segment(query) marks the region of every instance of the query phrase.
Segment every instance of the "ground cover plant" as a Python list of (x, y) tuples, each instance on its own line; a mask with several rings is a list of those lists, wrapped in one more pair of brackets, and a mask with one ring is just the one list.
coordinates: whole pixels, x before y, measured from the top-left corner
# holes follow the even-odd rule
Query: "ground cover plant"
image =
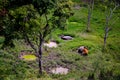
[[(34, 61), (24, 61), (19, 59), (20, 52), (23, 50), (28, 50), (33, 51), (33, 49), (31, 49), (29, 45), (26, 45), (22, 39), (17, 39), (13, 41), (15, 45), (15, 47), (14, 48), (10, 48), (8, 47), (0, 50), (0, 79), (3, 80), (54, 80), (119, 80), (120, 78), (120, 69), (119, 71), (120, 63), (120, 39), (120, 32), (120, 22), (119, 24), (120, 18), (118, 19), (117, 19), (114, 25), (110, 25), (112, 26), (111, 32), (110, 30), (107, 40), (106, 48), (103, 52), (104, 33), (105, 25), (105, 16), (104, 11), (99, 8), (94, 8), (91, 19), (91, 32), (86, 32), (87, 14), (88, 13), (87, 8), (85, 5), (78, 4), (79, 0), (75, 0), (78, 2), (74, 4), (76, 4), (81, 7), (77, 10), (73, 5), (72, 9), (74, 13), (74, 15), (69, 18), (66, 27), (67, 28), (63, 31), (58, 29), (54, 31), (51, 34), (51, 40), (54, 40), (59, 43), (57, 47), (55, 48), (49, 48), (45, 46), (44, 45), (43, 54), (43, 74), (39, 74), (38, 71), (39, 67), (38, 66), (38, 60)], [(67, 75), (52, 74), (51, 71), (52, 68), (60, 67), (61, 66), (70, 69), (67, 71), (69, 71)], [(87, 47), (89, 51), (88, 56), (81, 56), (81, 55), (77, 53), (77, 49), (81, 46), (85, 46)], [(66, 41), (61, 39), (60, 36), (61, 34), (68, 35), (72, 36), (74, 38), (71, 40)], [(1, 37), (0, 36), (0, 44), (1, 46), (5, 38)]]

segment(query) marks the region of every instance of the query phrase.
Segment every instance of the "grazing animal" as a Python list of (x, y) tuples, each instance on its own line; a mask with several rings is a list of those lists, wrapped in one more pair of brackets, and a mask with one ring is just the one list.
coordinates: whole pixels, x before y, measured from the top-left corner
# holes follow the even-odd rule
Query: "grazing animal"
[(80, 53), (82, 55), (87, 55), (88, 53), (88, 49), (86, 47), (82, 46), (78, 48), (78, 53)]
[(88, 50), (85, 46), (82, 53), (82, 55), (88, 55)]
[(78, 53), (82, 54), (84, 47), (85, 46), (82, 46), (78, 48)]

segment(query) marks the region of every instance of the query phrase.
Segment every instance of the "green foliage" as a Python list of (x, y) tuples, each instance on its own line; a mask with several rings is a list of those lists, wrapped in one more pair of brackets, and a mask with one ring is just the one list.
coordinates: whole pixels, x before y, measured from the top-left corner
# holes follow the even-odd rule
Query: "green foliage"
[[(119, 20), (119, 18), (113, 26), (112, 24), (112, 29), (109, 34), (107, 41), (108, 44), (105, 52), (102, 52), (103, 41), (104, 25), (105, 22), (104, 7), (102, 12), (102, 4), (101, 7), (96, 7), (93, 13), (91, 21), (92, 32), (88, 33), (85, 33), (85, 24), (86, 20), (87, 12), (85, 7), (82, 7), (78, 10), (77, 10), (73, 8), (75, 13), (74, 14), (68, 21), (67, 24), (67, 30), (64, 31), (60, 30), (52, 30), (54, 31), (52, 34), (52, 39), (58, 41), (59, 43), (57, 48), (48, 49), (48, 51), (44, 51), (43, 58), (43, 66), (44, 70), (49, 71), (48, 69), (58, 66), (61, 66), (66, 67), (69, 69), (69, 73), (66, 75), (52, 75), (48, 73), (44, 72), (43, 75), (38, 75), (37, 70), (38, 72), (38, 67), (36, 62), (27, 62), (21, 61), (14, 56), (16, 55), (20, 55), (16, 53), (18, 53), (22, 50), (26, 49), (27, 50), (31, 49), (28, 45), (24, 44), (23, 40), (14, 40), (15, 46), (16, 44), (15, 48), (8, 48), (10, 53), (6, 53), (2, 52), (0, 54), (0, 65), (2, 65), (0, 68), (0, 79), (3, 80), (55, 80), (85, 80), (89, 79), (96, 80), (119, 80), (120, 78), (120, 69), (119, 71), (120, 65), (120, 44), (120, 36), (118, 36), (120, 31), (119, 26), (120, 25)], [(28, 6), (23, 5), (25, 6), (10, 9), (10, 14), (18, 18), (18, 17), (23, 18), (23, 16), (24, 16), (29, 15), (25, 12), (28, 10), (29, 12), (29, 7), (31, 7), (31, 19), (25, 22), (20, 21), (20, 25), (25, 25), (25, 29), (27, 30), (29, 34), (35, 34), (44, 27), (46, 21), (44, 15), (42, 15), (42, 11), (40, 11), (40, 12), (42, 16), (39, 15), (39, 14), (33, 5), (26, 5)], [(54, 27), (56, 28), (58, 24), (56, 23), (58, 22), (62, 23), (62, 19), (58, 17), (57, 13), (56, 15), (53, 19), (51, 12), (53, 10), (50, 10), (46, 12), (49, 20), (49, 24), (51, 27), (53, 22), (54, 24), (54, 21), (56, 25)], [(83, 45), (87, 47), (89, 51), (88, 56), (81, 56), (81, 55), (77, 53), (77, 48), (81, 46)], [(61, 35), (62, 34), (73, 36), (73, 40), (67, 41), (62, 40), (59, 36)], [(64, 8), (59, 10), (64, 12)], [(15, 69), (12, 64), (15, 64), (16, 62)], [(65, 15), (60, 12), (61, 16)], [(1, 39), (0, 38), (1, 42), (3, 42), (3, 39)], [(99, 1), (96, 1), (95, 5), (96, 6), (97, 5), (96, 3)], [(52, 5), (49, 9), (53, 7)], [(22, 16), (17, 16), (18, 14)], [(43, 1), (46, 2), (48, 5), (47, 1)], [(23, 1), (25, 0), (21, 0), (19, 1)], [(38, 1), (40, 0), (36, 0), (34, 1)], [(20, 26), (18, 27), (22, 27), (24, 26)], [(35, 36), (31, 36), (32, 38)], [(61, 4), (58, 5), (61, 6)], [(41, 25), (43, 26), (38, 26)], [(38, 38), (33, 38), (36, 39)], [(13, 71), (15, 70), (16, 72)]]
[(2, 9), (8, 5), (9, 4), (9, 0), (1, 0), (0, 3), (0, 12), (1, 10)]
[[(16, 0), (12, 0), (11, 2), (10, 0), (8, 7), (6, 9), (8, 10), (8, 14), (7, 12), (5, 16), (4, 14), (4, 18), (0, 19), (2, 20), (1, 23), (2, 25), (0, 27), (2, 27), (2, 29), (0, 31), (1, 35), (5, 37), (4, 43), (2, 48), (7, 47), (5, 46), (15, 47), (15, 44), (13, 42), (14, 39), (20, 39), (20, 38), (25, 40), (30, 46), (34, 51), (37, 55), (38, 54), (40, 60), (39, 61), (39, 65), (43, 65), (41, 64), (42, 52), (42, 45), (47, 36), (54, 30), (58, 28), (62, 29), (66, 26), (66, 22), (68, 18), (72, 15), (71, 10), (71, 8), (69, 4), (68, 0), (51, 0), (47, 1), (41, 0), (32, 0), (27, 2), (22, 0), (18, 1)], [(41, 74), (42, 72), (42, 66), (39, 66), (40, 72)]]
[[(51, 33), (54, 29), (59, 28), (65, 29), (64, 28), (66, 25), (66, 20), (72, 15), (69, 2), (68, 1), (68, 0), (65, 1), (57, 0), (58, 1), (54, 0), (47, 1), (41, 0), (33, 0), (26, 2), (28, 1), (22, 1), (24, 0), (18, 1), (14, 0), (9, 2), (10, 5), (6, 5), (9, 7), (5, 7), (8, 11), (8, 12), (3, 18), (2, 16), (1, 23), (2, 25), (0, 27), (2, 27), (1, 33), (0, 35), (2, 35), (6, 38), (5, 39), (3, 47), (6, 46), (11, 45), (9, 46), (14, 46), (13, 42), (12, 40), (16, 38), (25, 38), (25, 36), (27, 36), (32, 39), (29, 40), (31, 41), (40, 42), (37, 37), (41, 35), (42, 38), (44, 38)], [(11, 5), (13, 6), (10, 6)]]
[(26, 78), (30, 78), (31, 76), (29, 75), (35, 72), (31, 69), (30, 68), (26, 63), (18, 59), (12, 54), (1, 51), (0, 52), (0, 66), (1, 64), (0, 71), (0, 76), (1, 74), (0, 79), (3, 80), (16, 80), (14, 79), (22, 80)]
[(0, 37), (0, 44), (4, 42), (4, 37)]
[[(74, 9), (73, 11), (75, 12), (73, 16), (70, 17), (69, 21), (72, 22), (87, 23), (86, 22), (87, 18), (86, 20), (87, 12), (86, 14), (87, 10), (87, 9), (83, 7), (80, 8), (82, 9), (76, 10)], [(80, 14), (79, 15), (80, 12), (84, 12)]]
[(81, 0), (72, 0), (72, 1), (77, 3), (81, 2)]

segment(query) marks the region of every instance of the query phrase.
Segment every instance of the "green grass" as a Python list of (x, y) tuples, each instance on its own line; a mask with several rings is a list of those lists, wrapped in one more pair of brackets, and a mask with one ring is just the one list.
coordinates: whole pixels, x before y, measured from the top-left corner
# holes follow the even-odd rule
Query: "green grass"
[[(91, 29), (92, 31), (88, 33), (86, 31), (85, 33), (87, 18), (87, 8), (82, 7), (78, 10), (74, 9), (75, 14), (68, 20), (67, 30), (64, 31), (60, 30), (55, 30), (52, 34), (52, 39), (53, 39), (59, 42), (59, 43), (57, 48), (48, 48), (48, 52), (44, 50), (43, 55), (43, 64), (44, 74), (42, 75), (40, 75), (36, 72), (38, 72), (38, 63), (36, 62), (25, 62), (26, 64), (30, 66), (33, 71), (37, 73), (33, 74), (29, 73), (31, 72), (26, 73), (25, 80), (85, 80), (92, 75), (95, 80), (115, 80), (119, 80), (120, 72), (119, 68), (120, 66), (120, 39), (120, 33), (119, 24), (120, 26), (119, 19), (114, 25), (110, 26), (112, 27), (112, 29), (109, 33), (107, 40), (107, 46), (105, 51), (103, 53), (102, 50), (103, 46), (103, 42), (105, 23), (105, 17), (104, 12), (101, 12), (101, 10), (97, 9), (94, 10), (92, 15), (91, 22)], [(15, 48), (9, 49), (9, 51), (11, 54), (12, 55), (16, 54), (19, 55), (20, 51), (23, 50), (31, 50), (30, 46), (25, 46), (24, 42), (21, 39), (20, 41), (16, 40), (14, 42), (16, 46)], [(69, 73), (66, 75), (56, 75), (48, 73), (47, 72), (48, 68), (52, 68), (58, 66), (58, 65), (61, 66), (69, 68)], [(89, 56), (81, 56), (81, 55), (77, 53), (77, 47), (78, 49), (81, 45), (88, 47), (89, 52), (88, 55)], [(61, 34), (73, 36), (73, 40), (65, 41), (59, 38)], [(32, 57), (30, 56), (26, 56), (24, 57), (28, 59)], [(1, 39), (0, 37), (0, 41), (1, 43), (3, 42), (3, 38)], [(27, 72), (27, 68), (23, 66), (22, 68), (26, 70)], [(17, 69), (20, 70), (18, 69), (22, 70), (21, 69), (20, 65)], [(5, 58), (1, 57), (0, 57), (2, 61)], [(19, 77), (23, 74), (21, 72)], [(8, 57), (7, 59), (4, 60), (8, 60)], [(6, 61), (4, 64), (7, 63)], [(100, 76), (102, 76), (102, 79), (101, 78)], [(14, 57), (18, 58), (15, 56), (14, 56)], [(20, 79), (21, 80), (25, 78)]]
[[(109, 33), (107, 41), (107, 48), (105, 52), (102, 52), (103, 42), (105, 23), (105, 15), (98, 10), (95, 10), (92, 15), (93, 16), (91, 20), (91, 30), (93, 30), (89, 33), (86, 33), (85, 30), (86, 29), (87, 13), (86, 8), (82, 8), (79, 10), (74, 10), (75, 14), (69, 19), (69, 23), (66, 30), (62, 32), (63, 31), (58, 30), (54, 32), (53, 38), (59, 40), (59, 41), (61, 45), (54, 51), (58, 53), (58, 49), (59, 51), (59, 55), (60, 53), (62, 57), (63, 55), (62, 61), (63, 61), (62, 65), (67, 65), (71, 68), (71, 72), (67, 75), (65, 76), (57, 77), (58, 80), (67, 80), (71, 79), (80, 80), (85, 80), (87, 79), (89, 75), (93, 74), (94, 75), (94, 79), (97, 80), (99, 79), (99, 75), (101, 75), (103, 70), (103, 80), (106, 79), (115, 80), (112, 78), (116, 78), (114, 79), (119, 80), (117, 76), (118, 76), (120, 71), (118, 68), (120, 63), (119, 62), (120, 56), (119, 58), (120, 48), (119, 46), (120, 42), (120, 36), (117, 35), (120, 35), (119, 30), (120, 32), (119, 25), (120, 25), (119, 20), (113, 25), (112, 24), (112, 29)], [(89, 55), (86, 57), (78, 55), (76, 49), (82, 45), (87, 46), (89, 50)], [(74, 36), (74, 39), (69, 41), (64, 41), (60, 39), (58, 38), (60, 37), (57, 36), (61, 34), (66, 34)], [(110, 77), (110, 74), (114, 75), (112, 76), (114, 77)], [(118, 74), (116, 74), (116, 69), (117, 71)], [(115, 70), (115, 66), (116, 64), (116, 68)], [(59, 58), (61, 58), (60, 56)]]

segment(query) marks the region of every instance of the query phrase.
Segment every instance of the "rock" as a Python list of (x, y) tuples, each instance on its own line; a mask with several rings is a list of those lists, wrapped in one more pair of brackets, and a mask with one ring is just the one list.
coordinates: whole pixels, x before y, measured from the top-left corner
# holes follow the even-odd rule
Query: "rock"
[(71, 40), (74, 39), (70, 36), (66, 36), (62, 35), (61, 38), (61, 39), (66, 40)]

